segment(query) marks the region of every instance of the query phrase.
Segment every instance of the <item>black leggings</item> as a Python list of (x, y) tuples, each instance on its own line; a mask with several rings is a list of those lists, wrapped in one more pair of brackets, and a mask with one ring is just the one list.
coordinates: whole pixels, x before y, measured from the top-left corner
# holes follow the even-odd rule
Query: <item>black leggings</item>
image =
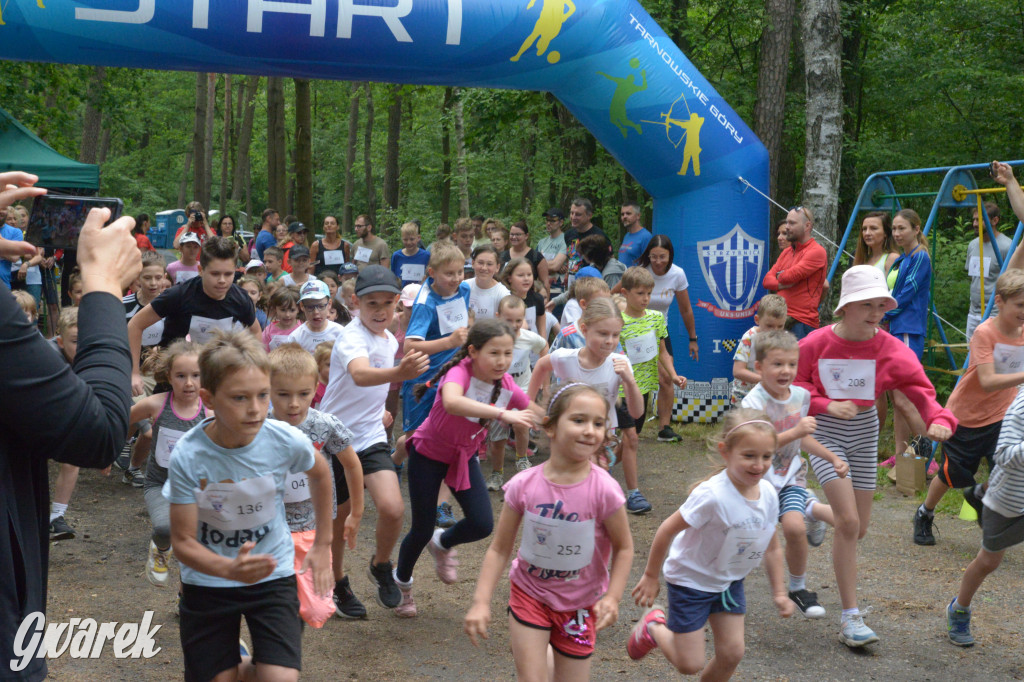
[[(449, 465), (426, 457), (418, 453), (411, 444), (407, 444), (408, 456), (407, 468), (411, 513), (411, 523), (410, 530), (401, 543), (396, 571), (397, 578), (405, 584), (411, 580), (414, 566), (433, 535), (435, 526), (437, 498), (442, 483), (449, 469)], [(478, 459), (474, 456), (468, 464), (470, 488), (452, 492), (463, 513), (463, 519), (444, 532), (441, 537), (442, 545), (447, 549), (463, 544), (480, 540), (489, 536), (493, 529), (493, 515), (490, 499)]]

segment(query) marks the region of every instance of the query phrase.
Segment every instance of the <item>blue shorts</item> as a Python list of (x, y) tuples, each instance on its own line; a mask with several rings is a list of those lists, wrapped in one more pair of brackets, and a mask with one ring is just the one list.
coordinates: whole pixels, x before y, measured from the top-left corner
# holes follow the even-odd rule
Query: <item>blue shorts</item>
[(746, 607), (743, 578), (734, 582), (722, 593), (712, 593), (667, 583), (668, 603), (667, 628), (674, 633), (683, 634), (699, 630), (703, 628), (711, 614), (720, 613), (745, 614)]
[(808, 495), (805, 488), (795, 485), (788, 485), (783, 487), (779, 494), (779, 517), (781, 520), (782, 515), (788, 512), (797, 511), (803, 514), (807, 503)]
[(425, 421), (431, 410), (437, 390), (436, 386), (428, 388), (421, 401), (416, 401), (413, 395), (413, 389), (416, 384), (410, 381), (404, 382), (401, 390), (403, 421), (403, 431), (407, 433), (415, 430)]
[(921, 334), (917, 334), (897, 333), (898, 334), (893, 334), (902, 344), (908, 346), (915, 354), (920, 361), (923, 355), (925, 337)]

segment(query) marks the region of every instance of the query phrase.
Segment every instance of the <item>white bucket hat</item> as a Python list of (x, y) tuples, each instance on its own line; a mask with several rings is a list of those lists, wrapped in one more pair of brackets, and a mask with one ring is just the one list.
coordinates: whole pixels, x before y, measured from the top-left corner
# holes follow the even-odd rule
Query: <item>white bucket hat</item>
[(849, 268), (842, 277), (840, 301), (834, 311), (836, 315), (846, 304), (878, 298), (886, 299), (886, 312), (897, 307), (897, 302), (891, 295), (887, 286), (885, 277), (879, 269), (870, 265), (857, 265)]

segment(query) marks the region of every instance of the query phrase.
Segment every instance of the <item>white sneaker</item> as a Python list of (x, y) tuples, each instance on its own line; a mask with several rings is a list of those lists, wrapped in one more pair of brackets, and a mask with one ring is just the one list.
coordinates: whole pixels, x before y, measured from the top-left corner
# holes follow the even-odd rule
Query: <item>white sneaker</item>
[(167, 586), (169, 576), (168, 567), (169, 561), (172, 551), (170, 548), (163, 550), (158, 549), (154, 542), (151, 540), (147, 562), (147, 578), (154, 586), (163, 587)]
[(856, 648), (862, 647), (868, 644), (878, 642), (879, 638), (871, 629), (864, 624), (862, 615), (858, 615), (853, 617), (843, 620), (839, 637), (840, 641), (849, 647)]
[[(805, 508), (805, 523), (806, 533), (809, 545), (813, 547), (819, 547), (824, 541), (827, 528), (826, 522), (812, 517), (806, 513), (806, 505)], [(817, 497), (813, 490), (807, 489), (807, 493), (808, 497), (818, 501)]]
[(527, 470), (531, 468), (532, 466), (528, 457), (517, 458), (515, 464), (517, 472), (522, 472)]
[(493, 472), (487, 482), (487, 489), (492, 492), (501, 490), (504, 482), (502, 473), (498, 472)]

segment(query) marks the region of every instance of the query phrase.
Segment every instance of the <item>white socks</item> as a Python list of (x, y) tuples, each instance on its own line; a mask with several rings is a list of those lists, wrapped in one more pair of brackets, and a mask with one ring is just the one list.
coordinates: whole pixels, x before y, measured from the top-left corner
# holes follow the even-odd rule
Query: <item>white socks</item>
[(68, 508), (68, 504), (64, 504), (55, 502), (51, 502), (51, 508), (50, 517), (49, 521), (52, 522), (56, 519), (60, 517), (65, 515)]

